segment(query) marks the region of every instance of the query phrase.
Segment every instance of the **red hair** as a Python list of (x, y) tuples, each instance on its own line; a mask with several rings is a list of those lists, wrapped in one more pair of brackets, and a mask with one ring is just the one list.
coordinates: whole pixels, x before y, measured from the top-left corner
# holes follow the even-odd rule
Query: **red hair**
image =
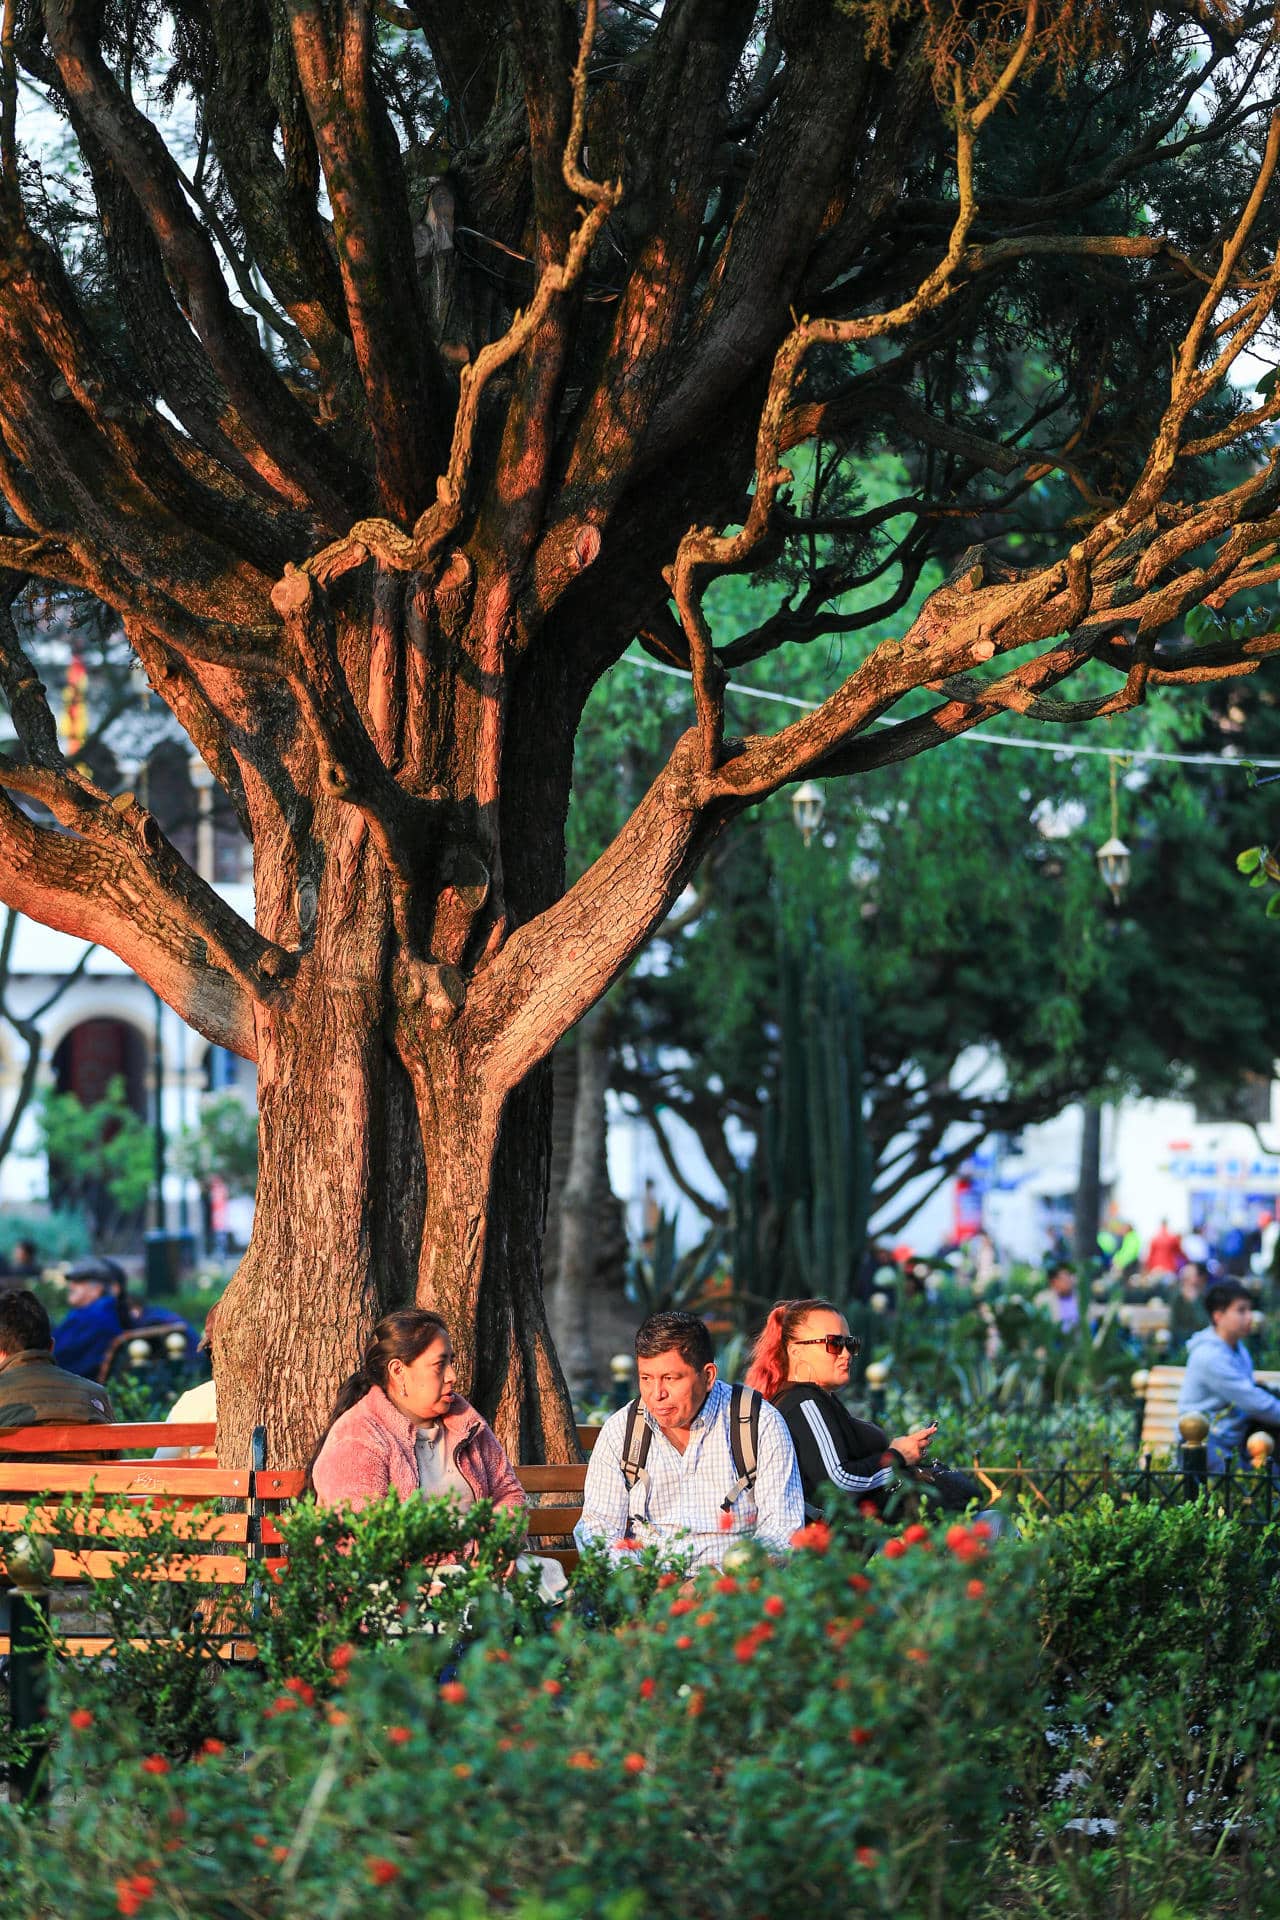
[(788, 1382), (786, 1347), (813, 1313), (820, 1311), (839, 1313), (840, 1309), (827, 1298), (812, 1297), (781, 1301), (772, 1308), (754, 1345), (744, 1377), (746, 1385), (761, 1393), (768, 1400), (773, 1401)]

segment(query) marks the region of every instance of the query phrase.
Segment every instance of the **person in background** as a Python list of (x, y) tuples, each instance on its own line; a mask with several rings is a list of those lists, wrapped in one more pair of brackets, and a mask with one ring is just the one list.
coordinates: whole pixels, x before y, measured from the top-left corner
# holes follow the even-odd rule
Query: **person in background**
[(1236, 1280), (1223, 1280), (1208, 1288), (1203, 1305), (1211, 1324), (1188, 1341), (1185, 1376), (1178, 1403), (1178, 1413), (1201, 1413), (1210, 1423), (1208, 1449), (1210, 1469), (1220, 1472), (1227, 1458), (1245, 1461), (1244, 1444), (1251, 1433), (1261, 1429), (1280, 1441), (1280, 1398), (1256, 1383), (1251, 1359), (1243, 1341), (1252, 1324), (1253, 1300), (1247, 1289)]
[(1186, 1259), (1181, 1237), (1170, 1229), (1167, 1219), (1162, 1218), (1157, 1232), (1153, 1235), (1147, 1251), (1145, 1266), (1149, 1274), (1175, 1274), (1180, 1270)]
[(87, 1378), (98, 1379), (108, 1348), (126, 1326), (120, 1314), (116, 1291), (125, 1278), (117, 1263), (94, 1255), (76, 1260), (65, 1270), (69, 1311), (53, 1330), (53, 1353), (59, 1367)]
[(1074, 1269), (1066, 1262), (1059, 1262), (1049, 1270), (1047, 1288), (1036, 1296), (1033, 1305), (1050, 1314), (1060, 1332), (1074, 1331), (1080, 1324), (1079, 1288)]
[(113, 1412), (105, 1389), (74, 1372), (62, 1369), (54, 1363), (52, 1328), (45, 1308), (31, 1291), (19, 1288), (0, 1295), (0, 1428), (34, 1425), (98, 1425), (112, 1422)]
[(1193, 1261), (1187, 1261), (1180, 1270), (1170, 1302), (1170, 1358), (1204, 1327), (1204, 1299), (1207, 1277), (1202, 1266)]
[[(211, 1377), (187, 1389), (176, 1401), (166, 1417), (166, 1422), (171, 1424), (217, 1422), (215, 1378)], [(207, 1312), (204, 1328), (199, 1340), (199, 1352), (208, 1353), (211, 1367), (217, 1366), (214, 1348), (219, 1302), (214, 1302)], [(216, 1447), (158, 1448), (155, 1455), (156, 1459), (187, 1458), (201, 1458), (216, 1459)]]

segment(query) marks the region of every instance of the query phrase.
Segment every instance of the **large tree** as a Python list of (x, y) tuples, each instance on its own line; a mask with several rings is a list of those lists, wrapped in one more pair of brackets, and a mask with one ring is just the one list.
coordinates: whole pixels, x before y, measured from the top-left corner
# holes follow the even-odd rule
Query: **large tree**
[[(375, 1313), (413, 1295), (448, 1313), (468, 1390), (518, 1451), (572, 1448), (569, 1410), (542, 1313), (537, 1259), (546, 1172), (548, 1051), (624, 969), (733, 817), (799, 776), (854, 774), (940, 745), (1007, 708), (1048, 721), (1116, 712), (1153, 686), (1252, 667), (1280, 636), (1168, 643), (1188, 605), (1229, 603), (1277, 573), (1277, 472), (1262, 448), (1280, 396), (1251, 402), (1228, 376), (1266, 337), (1277, 294), (1274, 4), (1001, 0), (616, 0), (605, 18), (565, 0), (4, 0), (0, 118), (0, 483), (12, 518), (0, 565), (90, 592), (115, 611), (148, 674), (234, 803), (255, 850), (256, 925), (245, 924), (184, 864), (147, 809), (66, 765), (42, 691), (9, 623), (0, 621), (0, 679), (23, 750), (0, 769), (0, 900), (117, 951), (203, 1034), (257, 1060), (262, 1128), (257, 1220), (220, 1338), (221, 1450), (236, 1458), (262, 1418), (281, 1457), (305, 1446)], [(693, 723), (606, 852), (566, 888), (562, 842), (576, 726), (589, 691), (635, 636), (693, 672)], [(841, 627), (830, 600), (862, 577), (884, 580), (882, 611), (904, 606), (928, 559), (975, 522), (1011, 538), (961, 560), (900, 635), (875, 647), (816, 712), (767, 737), (726, 734), (725, 669)], [(787, 497), (787, 453), (816, 438), (849, 463), (888, 442), (921, 453), (897, 517), (813, 487)], [(802, 555), (791, 596), (765, 626), (717, 649), (703, 591), (791, 538)], [(997, 336), (1054, 376), (1015, 395), (1016, 428), (1004, 429), (972, 371)], [(33, 152), (24, 113), (32, 88), (63, 115), (79, 161), (70, 185)], [(1248, 456), (1224, 491), (1203, 465), (1229, 443)], [(1067, 702), (1051, 690), (1080, 673), (1087, 691)]]

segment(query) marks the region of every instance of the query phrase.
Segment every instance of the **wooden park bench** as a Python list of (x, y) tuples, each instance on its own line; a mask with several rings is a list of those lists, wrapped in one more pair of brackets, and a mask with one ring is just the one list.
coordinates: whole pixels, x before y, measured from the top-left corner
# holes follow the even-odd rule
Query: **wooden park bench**
[[(214, 1446), (213, 1423), (121, 1424), (0, 1430), (0, 1531), (51, 1534), (58, 1526), (58, 1503), (70, 1493), (84, 1506), (75, 1549), (58, 1548), (49, 1577), (56, 1592), (111, 1573), (135, 1556), (148, 1531), (167, 1524), (192, 1541), (193, 1553), (155, 1566), (154, 1578), (242, 1586), (281, 1565), (284, 1545), (277, 1521), (303, 1488), (303, 1469), (266, 1469), (262, 1441), (255, 1448), (255, 1465), (235, 1470), (208, 1459), (139, 1457), (143, 1448)], [(577, 1561), (571, 1534), (581, 1511), (586, 1468), (582, 1463), (519, 1466), (518, 1473), (530, 1501), (530, 1549), (556, 1558), (570, 1571)], [(112, 1645), (109, 1634), (77, 1632), (64, 1639), (68, 1652), (98, 1654)], [(580, 1444), (589, 1453), (599, 1429), (579, 1428)], [(192, 1507), (217, 1501), (220, 1511), (193, 1514)], [(9, 1652), (8, 1628), (0, 1631), (0, 1656)], [(30, 1502), (47, 1494), (48, 1500), (29, 1515)], [(232, 1644), (230, 1658), (252, 1652)]]
[[(255, 1557), (251, 1468), (232, 1470), (206, 1458), (155, 1461), (148, 1451), (160, 1447), (212, 1447), (216, 1431), (212, 1423), (119, 1423), (108, 1425), (0, 1429), (0, 1531), (46, 1537), (63, 1529), (58, 1510), (65, 1495), (74, 1496), (78, 1508), (75, 1546), (58, 1546), (47, 1577), (56, 1591), (66, 1593), (89, 1579), (108, 1577), (137, 1555), (139, 1542), (159, 1526), (169, 1526), (193, 1546), (180, 1559), (155, 1564), (154, 1578), (240, 1586), (248, 1582)], [(66, 1650), (78, 1654), (99, 1654), (114, 1644), (110, 1633), (78, 1630), (65, 1636)], [(7, 1621), (0, 1635), (0, 1655), (10, 1651)], [(192, 1512), (193, 1507), (219, 1502), (218, 1512)]]
[[(1139, 1452), (1142, 1456), (1172, 1453), (1178, 1444), (1177, 1405), (1185, 1375), (1185, 1368), (1178, 1366), (1156, 1366), (1149, 1370), (1145, 1396)], [(1255, 1374), (1256, 1382), (1280, 1395), (1280, 1371), (1260, 1371)]]

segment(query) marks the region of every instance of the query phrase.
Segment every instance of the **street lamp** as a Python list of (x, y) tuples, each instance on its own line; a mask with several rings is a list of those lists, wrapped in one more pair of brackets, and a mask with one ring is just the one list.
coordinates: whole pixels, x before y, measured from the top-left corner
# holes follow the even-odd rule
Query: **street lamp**
[(1116, 765), (1114, 758), (1110, 762), (1111, 806), (1111, 835), (1095, 853), (1101, 879), (1111, 896), (1114, 905), (1118, 907), (1130, 877), (1130, 851), (1118, 835), (1118, 797)]
[(807, 847), (820, 827), (825, 815), (825, 801), (822, 789), (813, 782), (805, 781), (793, 793), (791, 803), (794, 821)]

